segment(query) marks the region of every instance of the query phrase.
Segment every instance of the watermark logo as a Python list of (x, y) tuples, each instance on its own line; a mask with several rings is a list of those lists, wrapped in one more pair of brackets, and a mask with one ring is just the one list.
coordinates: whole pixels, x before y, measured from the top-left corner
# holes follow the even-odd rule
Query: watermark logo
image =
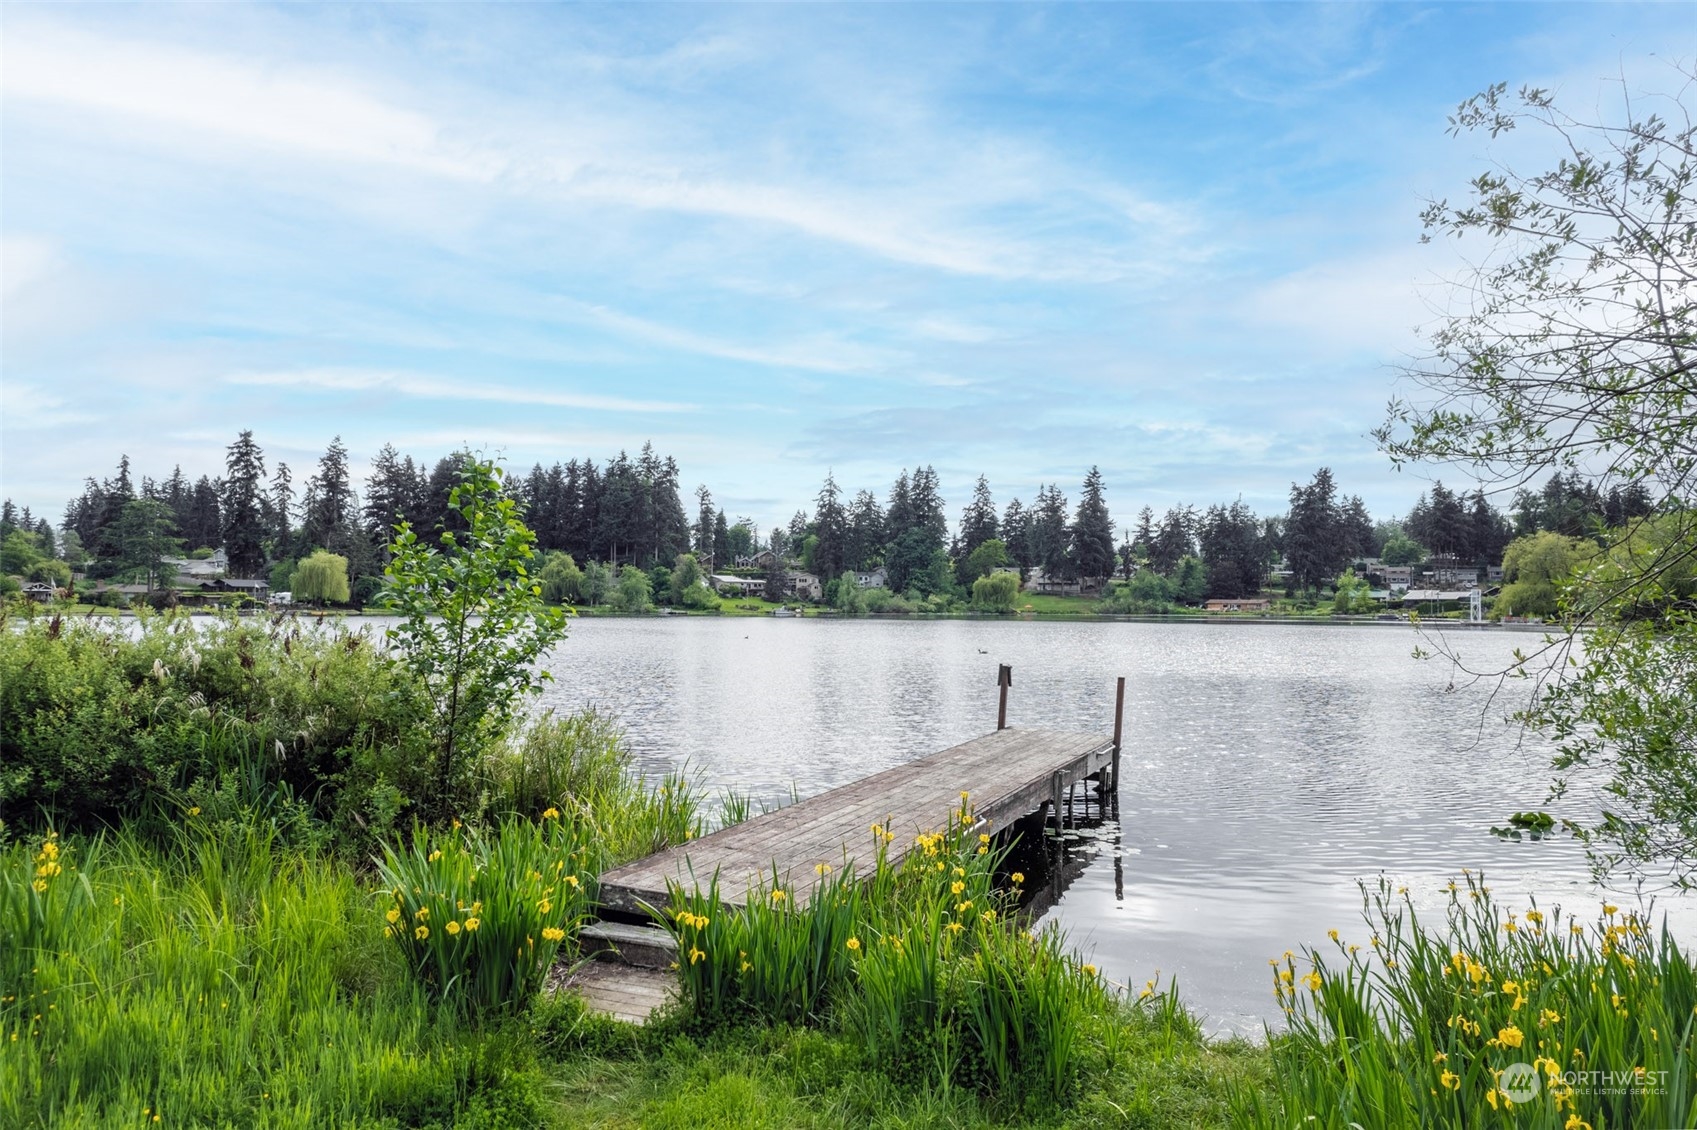
[(1536, 1067), (1526, 1063), (1513, 1063), (1504, 1068), (1499, 1079), (1499, 1087), (1503, 1094), (1515, 1103), (1526, 1103), (1536, 1098), (1541, 1090), (1541, 1081)]

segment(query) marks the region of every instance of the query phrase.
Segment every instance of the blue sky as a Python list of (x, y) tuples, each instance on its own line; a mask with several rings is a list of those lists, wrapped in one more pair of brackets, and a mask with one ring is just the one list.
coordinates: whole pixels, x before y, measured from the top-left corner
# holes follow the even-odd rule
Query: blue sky
[(1001, 503), (1055, 480), (1072, 496), (1090, 464), (1102, 466), (1116, 520), (1127, 525), (1138, 507), (1244, 499), (1263, 511), (1282, 511), (1291, 483), (1325, 464), (1379, 516), (1407, 510), (1425, 478), (1393, 471), (1368, 438), (1467, 248), (1417, 243), (1424, 198), (1459, 194), (1488, 159), (1534, 168), (1549, 157), (1529, 136), (1495, 150), (1444, 134), (1454, 104), (1494, 81), (1553, 87), (1574, 110), (1608, 106), (1610, 80), (1650, 93), (1674, 85), (1661, 59), (1697, 55), (1689, 6), (1292, 5), (408, 6), (6, 5), (0, 52), (1, 490), (57, 518), (65, 499), (127, 451), (139, 472), (218, 473), (224, 446), (244, 427), (301, 478), (335, 433), (361, 468), (383, 441), (429, 459), (467, 443), (519, 466), (656, 445), (728, 510), (770, 525), (809, 504), (828, 467), (845, 488), (886, 491), (898, 468), (934, 463), (954, 515), (983, 471)]

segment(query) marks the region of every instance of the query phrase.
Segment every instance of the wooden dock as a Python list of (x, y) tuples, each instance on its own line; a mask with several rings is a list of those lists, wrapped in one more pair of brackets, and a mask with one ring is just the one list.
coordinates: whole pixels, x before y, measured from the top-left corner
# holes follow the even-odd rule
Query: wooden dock
[(1050, 803), (1058, 809), (1068, 790), (1092, 776), (1108, 788), (1117, 769), (1119, 718), (1113, 736), (1026, 728), (1005, 728), (607, 872), (600, 877), (600, 901), (605, 911), (642, 915), (644, 906), (666, 907), (668, 880), (705, 889), (717, 874), (723, 901), (742, 906), (751, 887), (771, 882), (774, 870), (796, 899), (805, 900), (822, 863), (836, 869), (857, 861), (863, 873), (876, 851), (871, 825), (887, 823), (896, 838), (887, 846), (890, 860), (897, 863), (913, 846), (916, 835), (943, 830), (967, 793), (974, 816), (995, 831)]

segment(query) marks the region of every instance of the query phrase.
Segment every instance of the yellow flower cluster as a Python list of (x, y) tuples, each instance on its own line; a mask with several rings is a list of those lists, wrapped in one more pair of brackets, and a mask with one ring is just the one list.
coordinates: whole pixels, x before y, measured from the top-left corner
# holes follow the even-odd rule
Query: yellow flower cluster
[[(702, 915), (697, 915), (688, 911), (680, 911), (674, 915), (680, 925), (697, 931), (706, 929), (710, 923), (709, 917)], [(775, 895), (781, 892), (774, 892)]]
[(56, 833), (49, 831), (34, 859), (36, 864), (35, 877), (31, 885), (33, 890), (38, 894), (47, 892), (50, 880), (62, 873), (63, 869), (60, 859), (60, 848), (56, 840)]
[(555, 927), (545, 927), (541, 933), (545, 941), (556, 943), (563, 941), (566, 936), (565, 930)]

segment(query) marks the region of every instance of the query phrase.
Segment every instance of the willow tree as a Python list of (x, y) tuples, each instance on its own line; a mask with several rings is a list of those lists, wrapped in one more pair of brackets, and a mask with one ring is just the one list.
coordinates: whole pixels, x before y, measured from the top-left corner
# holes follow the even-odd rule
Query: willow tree
[(1697, 143), (1690, 110), (1697, 95), (1697, 72), (1672, 66), (1658, 73), (1669, 92), (1644, 94), (1618, 82), (1613, 112), (1576, 119), (1545, 90), (1524, 88), (1514, 97), (1500, 84), (1462, 103), (1449, 123), (1452, 135), (1530, 132), (1553, 150), (1547, 170), (1527, 175), (1499, 165), (1477, 175), (1462, 201), (1435, 200), (1424, 210), (1425, 237), (1462, 240), (1475, 265), (1455, 281), (1450, 311), (1430, 335), (1431, 354), (1406, 374), (1418, 392), (1394, 401), (1376, 438), (1393, 459), (1457, 464), (1504, 490), (1553, 472), (1582, 472), (1600, 483), (1650, 491), (1654, 512), (1597, 535), (1606, 549), (1577, 567), (1560, 595), (1561, 631), (1509, 673), (1533, 676), (1533, 695), (1521, 717), (1558, 741), (1556, 796), (1575, 775), (1596, 775), (1606, 802), (1601, 817), (1580, 828), (1600, 872), (1619, 867), (1669, 873), (1682, 884), (1697, 877), (1697, 603), (1691, 578), (1697, 555), (1697, 517), (1693, 510), (1697, 447)]

